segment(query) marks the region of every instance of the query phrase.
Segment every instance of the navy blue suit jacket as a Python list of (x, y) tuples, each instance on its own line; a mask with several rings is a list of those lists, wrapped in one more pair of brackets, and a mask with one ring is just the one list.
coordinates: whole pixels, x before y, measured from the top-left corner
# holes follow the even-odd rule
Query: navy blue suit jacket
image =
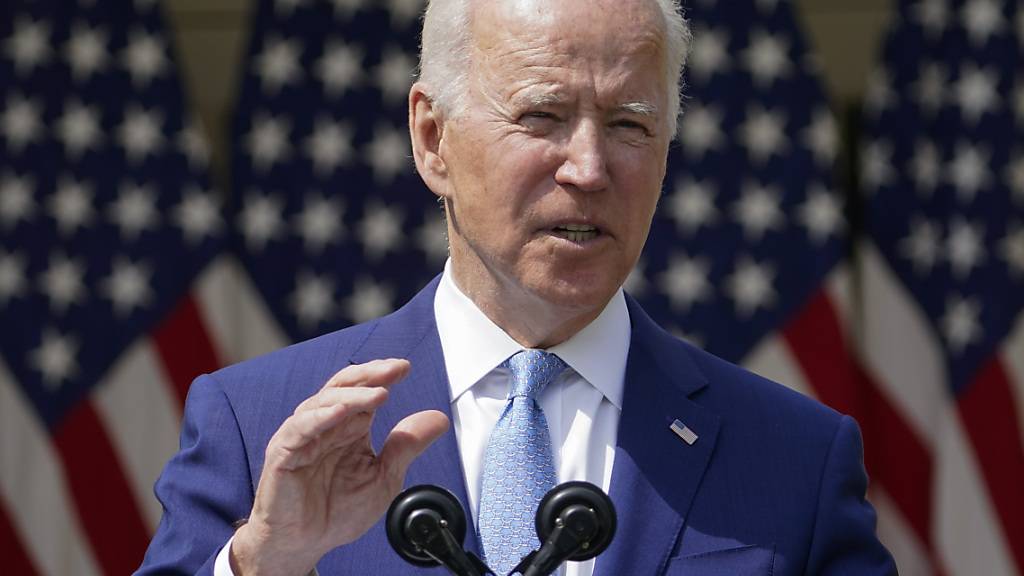
[[(633, 329), (610, 493), (620, 519), (614, 544), (597, 559), (595, 575), (699, 575), (895, 574), (894, 562), (874, 534), (875, 512), (864, 499), (866, 482), (859, 431), (853, 420), (800, 395), (681, 342), (657, 327), (634, 301), (627, 299)], [(249, 515), (269, 439), (301, 401), (318, 391), (332, 374), (347, 365), (387, 357), (407, 358), (413, 366), (407, 380), (394, 387), (388, 403), (377, 412), (372, 431), (376, 447), (403, 416), (429, 407), (450, 414), (449, 391), (443, 356), (433, 314), (436, 280), (399, 311), (383, 318), (326, 335), (198, 378), (189, 391), (179, 453), (169, 462), (155, 487), (165, 513), (140, 570), (142, 574), (211, 573), (215, 556), (233, 532), (232, 523)], [(380, 521), (358, 541), (328, 553), (317, 566), (321, 575), (443, 574), (442, 569), (416, 569), (391, 552)], [(410, 466), (406, 485), (429, 483), (448, 487), (468, 509), (459, 452), (451, 430)], [(682, 441), (668, 426), (678, 418), (700, 436), (691, 446)], [(472, 527), (466, 541), (467, 549), (479, 551)]]

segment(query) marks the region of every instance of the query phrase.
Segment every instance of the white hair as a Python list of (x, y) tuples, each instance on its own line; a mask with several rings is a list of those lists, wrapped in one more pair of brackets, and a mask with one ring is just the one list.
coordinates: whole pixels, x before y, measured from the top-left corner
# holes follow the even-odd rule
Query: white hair
[[(457, 114), (463, 110), (468, 87), (468, 73), (471, 67), (470, 56), (472, 45), (470, 0), (428, 0), (423, 19), (419, 72), (419, 78), (431, 87), (433, 93), (429, 95), (444, 115)], [(675, 136), (680, 107), (682, 85), (681, 78), (691, 40), (691, 30), (681, 13), (680, 0), (653, 0), (658, 6), (664, 18), (667, 46), (666, 84), (669, 88), (669, 121), (671, 133)]]

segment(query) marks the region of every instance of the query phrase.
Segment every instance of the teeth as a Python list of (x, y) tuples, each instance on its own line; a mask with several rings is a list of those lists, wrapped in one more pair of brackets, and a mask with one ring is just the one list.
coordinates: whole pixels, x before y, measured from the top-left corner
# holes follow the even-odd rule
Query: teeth
[(587, 225), (569, 224), (560, 227), (564, 229), (573, 232), (589, 232), (596, 231), (595, 227)]
[(595, 238), (597, 234), (596, 230), (582, 231), (577, 231), (565, 229), (557, 229), (558, 235), (574, 243), (580, 243)]

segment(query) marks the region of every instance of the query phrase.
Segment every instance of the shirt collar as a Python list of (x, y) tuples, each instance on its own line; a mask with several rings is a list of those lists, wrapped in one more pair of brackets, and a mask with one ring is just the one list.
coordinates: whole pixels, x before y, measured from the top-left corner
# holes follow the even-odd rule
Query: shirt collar
[[(449, 259), (446, 265), (435, 295), (434, 310), (453, 402), (506, 359), (523, 348), (484, 314), (456, 285), (451, 275)], [(623, 385), (630, 340), (630, 322), (623, 291), (619, 289), (598, 317), (570, 339), (549, 349), (563, 360), (585, 380), (596, 388), (617, 408), (621, 410)]]

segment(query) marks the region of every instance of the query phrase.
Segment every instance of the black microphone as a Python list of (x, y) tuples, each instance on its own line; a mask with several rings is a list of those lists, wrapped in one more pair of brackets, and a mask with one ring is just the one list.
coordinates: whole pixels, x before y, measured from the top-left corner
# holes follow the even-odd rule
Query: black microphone
[(583, 561), (595, 557), (607, 548), (615, 534), (617, 519), (612, 501), (600, 488), (587, 482), (571, 481), (557, 486), (546, 494), (539, 505), (535, 519), (537, 534), (542, 544), (541, 548), (525, 557), (513, 571), (526, 576), (549, 576), (566, 560)]
[(455, 496), (441, 487), (429, 485), (418, 485), (406, 489), (394, 499), (387, 512), (385, 525), (388, 541), (401, 558), (416, 566), (430, 566), (443, 565), (453, 574), (460, 576), (482, 576), (494, 574), (480, 559), (464, 550), (461, 544), (466, 534), (467, 526), (463, 508)]

